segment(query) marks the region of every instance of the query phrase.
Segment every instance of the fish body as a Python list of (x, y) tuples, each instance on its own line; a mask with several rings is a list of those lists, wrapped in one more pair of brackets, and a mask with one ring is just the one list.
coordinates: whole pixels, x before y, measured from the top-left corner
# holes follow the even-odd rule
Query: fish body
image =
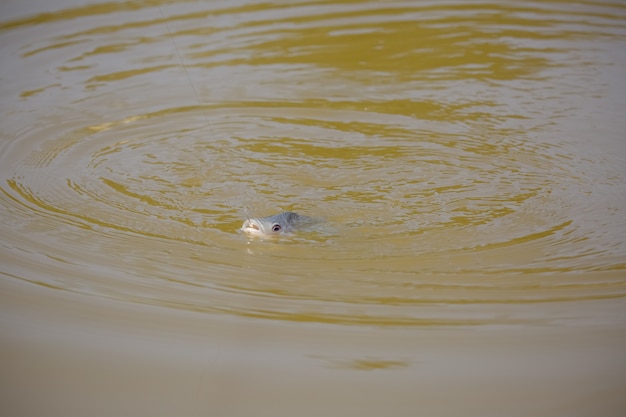
[(303, 225), (311, 223), (313, 219), (293, 212), (283, 212), (278, 214), (262, 218), (249, 218), (242, 225), (241, 230), (245, 233), (252, 236), (265, 237), (279, 236), (289, 234)]

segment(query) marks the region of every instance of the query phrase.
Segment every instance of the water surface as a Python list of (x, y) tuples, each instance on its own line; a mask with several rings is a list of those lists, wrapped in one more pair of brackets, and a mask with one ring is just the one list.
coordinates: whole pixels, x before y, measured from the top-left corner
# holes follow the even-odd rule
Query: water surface
[[(3, 380), (4, 400), (16, 414), (84, 415), (87, 410), (111, 414), (313, 415), (313, 403), (329, 413), (378, 415), (392, 403), (399, 414), (500, 415), (497, 410), (515, 408), (520, 415), (621, 415), (626, 406), (621, 394), (626, 382), (626, 304), (626, 145), (624, 141), (626, 98), (626, 8), (621, 2), (459, 2), (399, 1), (265, 3), (256, 1), (212, 2), (76, 3), (57, 0), (45, 3), (12, 1), (1, 6), (0, 155), (2, 353), (15, 359)], [(326, 219), (319, 229), (277, 241), (250, 240), (237, 231), (247, 214), (265, 216), (287, 210)]]

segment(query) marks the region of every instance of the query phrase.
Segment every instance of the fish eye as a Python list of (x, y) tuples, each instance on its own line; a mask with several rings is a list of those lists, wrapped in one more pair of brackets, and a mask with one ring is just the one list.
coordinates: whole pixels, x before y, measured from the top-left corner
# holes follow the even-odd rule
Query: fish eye
[(281, 230), (281, 226), (278, 224), (274, 224), (272, 227), (272, 231), (275, 232), (277, 232)]

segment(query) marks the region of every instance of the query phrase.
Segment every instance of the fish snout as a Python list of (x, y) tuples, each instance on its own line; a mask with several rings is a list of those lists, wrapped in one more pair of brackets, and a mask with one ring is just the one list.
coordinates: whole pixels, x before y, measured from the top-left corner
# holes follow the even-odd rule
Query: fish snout
[(242, 231), (247, 234), (254, 235), (260, 235), (262, 234), (262, 230), (259, 224), (253, 219), (247, 219), (249, 220), (245, 220), (241, 228)]

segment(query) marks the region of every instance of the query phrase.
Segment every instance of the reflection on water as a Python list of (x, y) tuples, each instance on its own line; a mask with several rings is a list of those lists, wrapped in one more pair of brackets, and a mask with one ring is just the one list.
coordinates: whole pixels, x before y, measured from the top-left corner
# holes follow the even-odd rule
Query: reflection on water
[[(626, 8), (620, 2), (509, 2), (499, 5), (476, 2), (297, 2), (293, 3), (160, 1), (95, 4), (73, 7), (58, 1), (39, 13), (6, 4), (2, 23), (0, 179), (2, 286), (24, 283), (85, 300), (164, 308), (168, 311), (201, 313), (212, 320), (255, 319), (344, 325), (353, 331), (364, 326), (424, 329), (444, 326), (545, 325), (620, 322), (613, 314), (626, 294), (626, 178), (624, 141)], [(278, 241), (250, 240), (237, 231), (248, 211), (258, 217), (289, 210), (326, 219), (315, 231)], [(404, 368), (413, 361), (366, 354), (329, 361), (332, 367), (374, 370)], [(36, 287), (24, 286), (25, 296)]]
[[(211, 8), (192, 3), (182, 7), (77, 9), (77, 25), (60, 25), (75, 14), (62, 11), (6, 21), (2, 33), (28, 37), (13, 53), (33, 75), (13, 77), (18, 102), (5, 101), (3, 161), (3, 203), (12, 222), (6, 233), (8, 250), (42, 253), (50, 265), (62, 260), (61, 275), (14, 274), (23, 279), (97, 295), (118, 293), (114, 298), (187, 309), (296, 320), (355, 323), (481, 323), (460, 305), (484, 305), (479, 315), (493, 321), (491, 305), (624, 297), (624, 261), (623, 226), (624, 178), (620, 144), (612, 134), (622, 120), (614, 120), (606, 133), (578, 127), (593, 102), (616, 106), (608, 56), (588, 68), (596, 53), (586, 43), (614, 51), (625, 38), (624, 22), (606, 5), (589, 16), (582, 10), (529, 9), (529, 5), (499, 7), (371, 3), (356, 7), (346, 4)], [(278, 248), (271, 243), (249, 242), (236, 233), (246, 207), (262, 216), (287, 208), (327, 218), (333, 231)], [(93, 279), (74, 269), (75, 258), (108, 276), (106, 280)], [(142, 277), (152, 282), (144, 291), (124, 290)], [(354, 304), (369, 306), (360, 318), (348, 313)], [(29, 35), (43, 24), (51, 31), (46, 37)], [(163, 265), (162, 254), (177, 253)]]

